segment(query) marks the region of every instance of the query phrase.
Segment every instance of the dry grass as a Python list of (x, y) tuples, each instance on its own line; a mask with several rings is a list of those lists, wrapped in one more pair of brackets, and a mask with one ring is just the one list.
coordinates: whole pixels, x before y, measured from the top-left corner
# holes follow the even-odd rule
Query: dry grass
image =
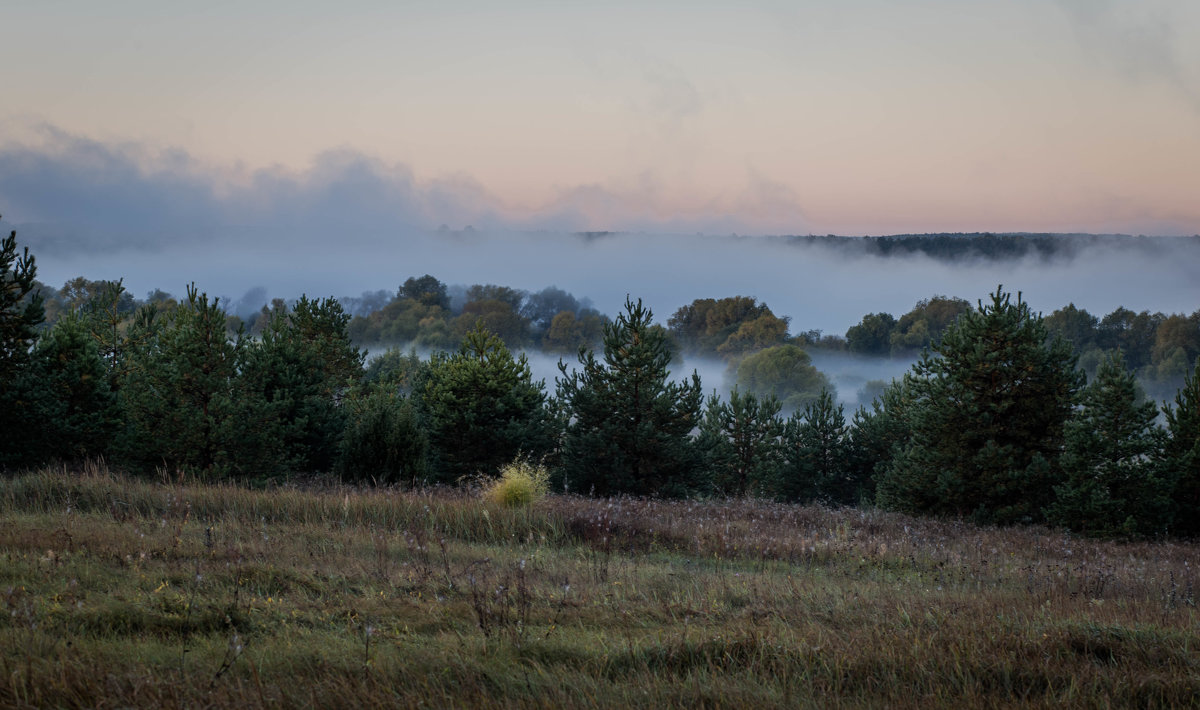
[(86, 471), (47, 471), (0, 482), (0, 596), (7, 612), (0, 621), (0, 707), (188, 706), (679, 707), (931, 707), (1176, 707), (1200, 704), (1200, 621), (1196, 606), (1198, 545), (1095, 542), (1035, 528), (990, 529), (875, 512), (778, 505), (752, 501), (698, 503), (549, 497), (530, 508), (493, 505), (452, 491), (409, 492), (338, 487), (252, 491), (234, 487), (124, 479), (96, 466)]

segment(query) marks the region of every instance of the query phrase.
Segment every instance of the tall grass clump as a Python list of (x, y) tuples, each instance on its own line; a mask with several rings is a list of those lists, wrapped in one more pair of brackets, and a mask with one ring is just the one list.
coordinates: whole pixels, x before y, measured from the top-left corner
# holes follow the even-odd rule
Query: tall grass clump
[(502, 467), (500, 477), (488, 485), (484, 490), (485, 499), (501, 505), (516, 507), (526, 506), (536, 502), (548, 494), (548, 471), (544, 465), (531, 463), (520, 457)]

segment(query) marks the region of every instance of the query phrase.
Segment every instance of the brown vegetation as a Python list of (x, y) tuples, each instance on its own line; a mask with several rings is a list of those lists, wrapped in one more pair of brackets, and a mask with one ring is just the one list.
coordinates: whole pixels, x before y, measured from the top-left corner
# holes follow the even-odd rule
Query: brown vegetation
[(260, 491), (174, 480), (155, 483), (123, 478), (95, 465), (86, 471), (46, 471), (0, 482), (0, 593), (6, 612), (0, 620), (0, 705), (7, 707), (186, 706), (682, 707), (727, 706), (1023, 707), (1186, 706), (1200, 704), (1200, 620), (1196, 606), (1196, 544), (1095, 542), (1040, 528), (993, 529), (872, 511), (793, 506), (742, 500), (702, 503), (550, 496), (531, 507), (499, 507), (466, 493), (309, 486)]

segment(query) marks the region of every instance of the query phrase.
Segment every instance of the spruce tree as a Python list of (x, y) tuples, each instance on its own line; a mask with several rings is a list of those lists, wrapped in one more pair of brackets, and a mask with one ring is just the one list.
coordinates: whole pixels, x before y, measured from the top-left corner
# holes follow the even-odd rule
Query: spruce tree
[(1172, 491), (1174, 530), (1177, 534), (1192, 537), (1200, 537), (1200, 357), (1186, 377), (1182, 388), (1177, 392), (1173, 407), (1163, 406), (1163, 412), (1166, 420), (1167, 436), (1163, 455), (1164, 474)]
[(1055, 487), (1055, 499), (1046, 512), (1050, 522), (1093, 536), (1142, 535), (1162, 534), (1167, 530), (1169, 507), (1168, 489), (1160, 475), (1157, 458), (1162, 442), (1161, 430), (1156, 426), (1157, 409), (1152, 402), (1140, 402), (1135, 376), (1127, 370), (1122, 354), (1118, 350), (1100, 365), (1096, 379), (1081, 391), (1079, 407), (1065, 427), (1065, 449), (1061, 464), (1067, 480)]
[(557, 397), (567, 419), (561, 447), (561, 463), (556, 475), (569, 490), (600, 495), (620, 494), (678, 496), (689, 494), (700, 486), (697, 450), (689, 434), (697, 426), (703, 397), (699, 375), (693, 371), (690, 381), (669, 381), (671, 354), (665, 331), (652, 325), (652, 311), (627, 299), (624, 312), (605, 328), (603, 361), (597, 360), (593, 351), (580, 352), (578, 368), (569, 372), (565, 363), (560, 363), (561, 378), (557, 380)]
[(913, 437), (893, 461), (877, 490), (877, 502), (884, 506), (910, 512), (970, 516), (981, 522), (1007, 523), (1042, 520), (1044, 507), (1061, 477), (1057, 463), (1064, 444), (1064, 428), (1083, 377), (1075, 368), (1075, 356), (1067, 343), (1058, 339), (1049, 342), (1041, 316), (1033, 313), (1018, 295), (1015, 302), (999, 287), (988, 304), (963, 314), (946, 331), (941, 341), (925, 351), (905, 379), (913, 400), (909, 418)]

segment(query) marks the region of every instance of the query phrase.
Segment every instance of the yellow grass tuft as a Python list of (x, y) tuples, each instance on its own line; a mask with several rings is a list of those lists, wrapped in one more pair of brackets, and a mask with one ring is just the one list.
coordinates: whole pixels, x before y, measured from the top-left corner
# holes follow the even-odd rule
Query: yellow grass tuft
[(484, 499), (506, 506), (517, 507), (529, 505), (543, 498), (548, 492), (548, 471), (544, 465), (533, 464), (526, 460), (519, 458), (501, 468), (501, 476), (484, 489)]

